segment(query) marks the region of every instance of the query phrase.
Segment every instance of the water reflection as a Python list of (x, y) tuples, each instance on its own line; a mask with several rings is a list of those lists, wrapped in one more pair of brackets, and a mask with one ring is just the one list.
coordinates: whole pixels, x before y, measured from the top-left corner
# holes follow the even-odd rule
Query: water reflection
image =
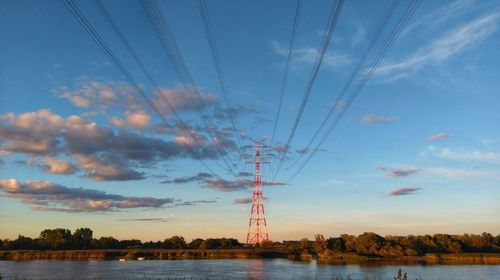
[(430, 279), (467, 279), (484, 280), (499, 279), (500, 271), (500, 265), (431, 265), (411, 263), (407, 265), (373, 262), (355, 265), (351, 264), (339, 265), (332, 265), (318, 264), (314, 261), (309, 263), (297, 262), (284, 259), (243, 259), (239, 260), (182, 260), (128, 261), (124, 262), (112, 261), (26, 261), (20, 262), (0, 261), (0, 272), (3, 279), (31, 279), (35, 280), (42, 279), (163, 279), (254, 279), (331, 279), (335, 276), (353, 280), (358, 279), (393, 279), (399, 268), (408, 273), (408, 279), (421, 278), (425, 280)]

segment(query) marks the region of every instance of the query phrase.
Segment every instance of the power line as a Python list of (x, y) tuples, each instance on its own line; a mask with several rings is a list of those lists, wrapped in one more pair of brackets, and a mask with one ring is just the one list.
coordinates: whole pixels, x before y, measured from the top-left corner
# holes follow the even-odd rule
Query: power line
[[(310, 151), (311, 146), (325, 125), (337, 108), (337, 106), (343, 106), (340, 102), (350, 87), (355, 78), (358, 74), (365, 62), (368, 56), (372, 51), (393, 15), (397, 8), (399, 4), (400, 0), (394, 0), (388, 10), (383, 19), (376, 29), (373, 37), (370, 41), (354, 68), (345, 84), (340, 93), (332, 104), (332, 106), (319, 127), (316, 131), (311, 139), (308, 143), (305, 148), (305, 152)], [(296, 165), (304, 155), (306, 153), (301, 153), (290, 166), (286, 167), (285, 170), (289, 169)]]
[[(152, 25), (155, 32), (174, 67), (174, 68), (182, 82), (182, 86), (188, 91), (194, 92), (197, 96), (201, 96), (187, 67), (183, 57), (168, 24), (168, 22), (163, 14), (160, 4), (155, 0), (151, 1), (143, 0), (141, 2)], [(215, 145), (220, 155), (227, 167), (229, 172), (236, 176), (236, 175), (231, 166), (236, 167), (236, 164), (230, 163), (226, 156), (227, 153), (224, 141), (220, 141), (218, 137), (211, 131), (216, 127), (208, 112), (206, 110), (206, 105), (200, 100), (196, 101), (192, 96), (188, 95), (191, 103), (199, 112), (204, 111), (205, 115), (200, 116), (206, 124), (208, 132), (217, 143)]]
[[(84, 29), (91, 37), (98, 46), (105, 54), (108, 58), (114, 65), (120, 73), (124, 76), (127, 81), (146, 102), (147, 102), (160, 118), (164, 126), (168, 127), (168, 123), (165, 117), (161, 111), (147, 95), (143, 90), (136, 82), (126, 68), (116, 56), (99, 34), (79, 9), (73, 2), (72, 0), (64, 0), (64, 3), (71, 13)], [(213, 174), (217, 175), (201, 158), (197, 158), (195, 152), (189, 146), (185, 146), (192, 152), (194, 159), (199, 160), (206, 169)]]
[(210, 19), (207, 9), (205, 7), (205, 0), (199, 0), (197, 1), (200, 14), (201, 15), (205, 33), (208, 41), (212, 59), (214, 63), (219, 83), (227, 109), (227, 113), (230, 119), (233, 131), (236, 136), (237, 141), (239, 146), (241, 147), (241, 143), (239, 134), (239, 130), (237, 130), (234, 119), (231, 109), (228, 96), (229, 94), (226, 86), (221, 63), (218, 54), (216, 42), (214, 36)]
[(419, 6), (422, 0), (413, 0), (403, 15), (395, 28), (382, 48), (379, 52), (362, 79), (347, 101), (346, 105), (338, 116), (331, 124), (328, 130), (321, 140), (312, 151), (307, 158), (299, 168), (286, 182), (290, 181), (298, 175), (311, 159), (333, 131), (352, 104), (355, 99), (359, 94), (375, 71), (383, 59), (398, 37), (402, 30), (406, 25)]
[[(141, 70), (151, 84), (159, 91), (162, 89), (152, 76), (145, 66), (142, 60), (138, 56), (136, 52), (131, 45), (125, 35), (121, 30), (103, 4), (101, 0), (95, 0), (94, 2), (97, 7), (101, 12), (108, 23), (112, 28), (119, 38), (122, 44), (128, 51), (135, 61), (139, 66)], [(175, 108), (170, 102), (163, 94), (159, 94), (160, 98), (166, 103), (169, 109), (181, 124), (187, 124), (180, 116), (177, 112)], [(199, 140), (197, 136), (189, 129), (186, 129), (188, 133), (198, 146), (202, 147), (203, 145)], [(217, 161), (213, 161), (216, 165), (225, 170)], [(184, 145), (187, 147), (188, 145)]]
[(292, 32), (289, 44), (287, 58), (284, 72), (282, 82), (280, 95), (278, 103), (278, 107), (273, 127), (271, 142), (271, 146), (273, 145), (278, 124), (281, 112), (282, 105), (286, 87), (288, 77), (289, 67), (293, 51), (293, 48), (300, 17), (300, 15), (302, 0), (297, 0), (297, 4), (295, 14)]
[(273, 178), (273, 180), (275, 179), (280, 170), (296, 131), (297, 128), (300, 121), (309, 97), (313, 86), (322, 63), (324, 56), (329, 44), (332, 35), (339, 18), (345, 0), (338, 0), (332, 8), (327, 26), (319, 49), (316, 58), (307, 86), (294, 123), (283, 152), (279, 160), (278, 167), (276, 173)]

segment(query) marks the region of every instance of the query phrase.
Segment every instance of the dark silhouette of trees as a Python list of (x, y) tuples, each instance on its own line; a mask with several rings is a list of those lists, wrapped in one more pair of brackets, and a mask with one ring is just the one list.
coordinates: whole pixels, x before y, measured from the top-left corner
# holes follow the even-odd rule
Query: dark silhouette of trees
[(72, 244), (72, 236), (71, 231), (67, 229), (58, 228), (56, 229), (47, 229), (41, 232), (39, 238), (39, 243), (43, 248), (52, 249), (70, 249)]
[[(319, 255), (324, 254), (353, 254), (382, 257), (421, 256), (430, 253), (500, 253), (500, 235), (493, 236), (489, 233), (454, 235), (444, 234), (395, 236), (391, 235), (383, 237), (372, 232), (366, 232), (358, 236), (343, 234), (338, 237), (331, 237), (327, 239), (322, 234), (317, 234), (312, 242), (306, 238), (296, 241), (285, 241), (281, 243), (265, 242), (253, 247), (258, 248), (286, 248), (289, 253), (294, 254), (307, 253), (311, 252)], [(173, 236), (162, 241), (156, 241), (142, 242), (136, 239), (120, 240), (110, 236), (106, 237), (94, 238), (91, 228), (77, 228), (73, 234), (69, 229), (58, 228), (43, 230), (37, 239), (20, 235), (14, 240), (0, 239), (0, 250), (24, 250), (91, 249), (122, 249), (135, 248), (168, 249), (223, 249), (240, 248), (244, 246), (235, 238), (211, 238), (205, 239), (197, 238), (188, 243), (182, 236)]]
[(90, 248), (92, 243), (93, 237), (93, 231), (89, 228), (80, 228), (74, 231), (72, 238), (73, 244), (73, 248), (82, 249), (86, 248)]

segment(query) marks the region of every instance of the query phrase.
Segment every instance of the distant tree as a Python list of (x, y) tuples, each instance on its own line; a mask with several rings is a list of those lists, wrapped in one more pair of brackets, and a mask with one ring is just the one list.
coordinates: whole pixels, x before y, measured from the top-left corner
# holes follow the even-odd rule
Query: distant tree
[(302, 238), (300, 241), (300, 248), (303, 250), (308, 249), (312, 246), (310, 246), (310, 241), (306, 238)]
[(70, 229), (57, 228), (55, 229), (47, 229), (41, 232), (39, 237), (39, 241), (41, 245), (45, 248), (50, 249), (67, 249), (71, 247), (72, 235)]
[(384, 243), (384, 238), (374, 233), (370, 232), (365, 232), (357, 237), (355, 244), (356, 249), (356, 253), (360, 254), (361, 255), (379, 255), (379, 250), (383, 247)]
[(119, 248), (125, 249), (130, 248), (140, 248), (142, 244), (143, 243), (139, 240), (135, 239), (131, 239), (129, 240), (120, 240), (119, 243)]
[(218, 239), (217, 239), (210, 238), (205, 241), (205, 248), (208, 249), (216, 249), (220, 247), (220, 243)]
[(22, 250), (37, 249), (37, 245), (36, 241), (29, 237), (26, 237), (22, 235), (19, 235), (17, 239), (13, 240), (8, 243), (8, 249), (11, 250)]
[(79, 228), (74, 231), (72, 238), (73, 242), (73, 247), (77, 249), (87, 249), (91, 248), (93, 237), (93, 231), (89, 228)]
[(323, 254), (324, 252), (327, 248), (327, 242), (322, 234), (316, 234), (315, 236), (315, 240), (313, 244), (314, 247), (317, 254)]
[(94, 247), (101, 249), (119, 249), (120, 247), (120, 241), (112, 237), (102, 237), (98, 239), (94, 239), (95, 246)]
[(195, 238), (197, 239), (193, 239), (188, 245), (188, 248), (193, 249), (199, 249), (204, 240), (200, 238)]
[(182, 249), (187, 248), (187, 245), (183, 237), (181, 236), (173, 236), (167, 240), (171, 241), (170, 242), (172, 249)]
[(340, 237), (343, 241), (343, 243), (345, 247), (345, 252), (349, 253), (352, 252), (356, 252), (356, 237), (352, 235), (344, 234), (343, 233)]
[(269, 249), (273, 248), (273, 242), (270, 240), (263, 240), (260, 244), (262, 249)]
[(345, 250), (345, 246), (344, 241), (342, 238), (338, 238), (332, 237), (328, 239), (327, 240), (327, 248), (335, 252), (344, 252)]

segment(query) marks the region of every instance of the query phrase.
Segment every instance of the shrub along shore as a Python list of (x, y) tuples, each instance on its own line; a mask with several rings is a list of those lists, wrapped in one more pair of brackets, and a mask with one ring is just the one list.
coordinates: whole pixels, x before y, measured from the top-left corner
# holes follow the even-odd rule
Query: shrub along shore
[(0, 260), (139, 260), (214, 259), (286, 258), (304, 261), (315, 259), (319, 262), (340, 264), (372, 262), (397, 263), (409, 263), (500, 264), (500, 235), (494, 236), (488, 233), (478, 234), (451, 235), (445, 234), (397, 236), (382, 236), (369, 232), (357, 236), (345, 234), (336, 237), (326, 238), (318, 233), (312, 241), (305, 238), (297, 241), (287, 241), (279, 242), (265, 241), (260, 244), (242, 244), (235, 238), (213, 238), (205, 239), (197, 238), (188, 243), (180, 236), (174, 236), (161, 241), (119, 240), (112, 237), (94, 238), (92, 230), (88, 228), (78, 228), (73, 234), (69, 229), (48, 229), (41, 232), (37, 239), (19, 235), (16, 240), (0, 239)]
[(427, 254), (424, 256), (411, 256), (384, 258), (351, 254), (312, 254), (311, 252), (305, 251), (298, 253), (290, 252), (286, 249), (277, 249), (243, 248), (241, 249), (111, 249), (105, 250), (101, 249), (81, 250), (8, 250), (0, 251), (0, 260), (19, 261), (42, 260), (68, 260), (81, 261), (94, 260), (98, 261), (111, 260), (136, 261), (137, 260), (177, 260), (200, 259), (260, 259), (281, 258), (299, 261), (309, 261), (316, 259), (318, 263), (329, 264), (385, 264), (389, 265), (412, 264), (493, 264), (497, 265), (500, 264), (500, 254), (490, 253), (441, 254)]

